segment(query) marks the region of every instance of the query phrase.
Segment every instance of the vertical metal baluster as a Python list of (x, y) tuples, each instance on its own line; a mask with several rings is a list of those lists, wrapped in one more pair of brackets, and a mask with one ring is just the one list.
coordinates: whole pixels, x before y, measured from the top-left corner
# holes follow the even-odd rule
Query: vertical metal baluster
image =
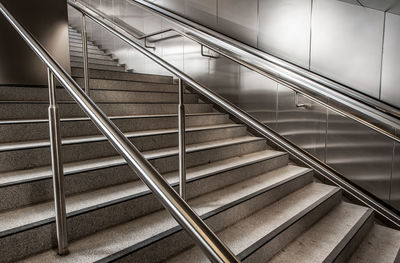
[(85, 14), (82, 13), (82, 33), (81, 31), (82, 37), (83, 59), (83, 63), (84, 67), (83, 69), (84, 79), (84, 89), (86, 94), (89, 95), (89, 81), (88, 56), (87, 38), (86, 23), (86, 18)]
[(184, 96), (184, 84), (183, 80), (179, 79), (179, 94), (178, 117), (179, 140), (179, 183), (180, 181), (179, 188), (179, 193), (182, 198), (182, 199), (186, 200), (186, 171), (185, 156), (186, 152), (185, 137), (185, 117), (184, 100), (183, 102)]
[(55, 204), (56, 224), (58, 247), (58, 254), (63, 255), (68, 253), (68, 240), (67, 236), (66, 213), (64, 186), (64, 180), (63, 165), (61, 153), (61, 148), (60, 121), (56, 99), (56, 90), (54, 76), (48, 67), (47, 71), (48, 75), (49, 99), (49, 103), (50, 103), (48, 111), (49, 117), (49, 129), (50, 133), (51, 155), (53, 179), (54, 197)]

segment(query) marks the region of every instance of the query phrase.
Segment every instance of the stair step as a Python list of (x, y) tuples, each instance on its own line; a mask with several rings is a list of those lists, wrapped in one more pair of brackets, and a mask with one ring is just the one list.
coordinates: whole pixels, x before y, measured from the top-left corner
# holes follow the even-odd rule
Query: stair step
[[(117, 60), (109, 60), (97, 59), (89, 58), (89, 63), (91, 64), (95, 64), (112, 65), (117, 66), (119, 65)], [(83, 63), (83, 61), (82, 57), (72, 56), (71, 57), (71, 62), (78, 62)]]
[[(177, 92), (153, 92), (139, 91), (117, 90), (94, 89), (94, 87), (90, 91), (90, 97), (97, 103), (102, 102), (109, 103), (107, 102), (124, 103), (178, 103), (179, 99)], [(44, 101), (48, 100), (48, 88), (42, 87), (23, 87), (1, 86), (0, 89), (0, 96), (3, 101)], [(56, 90), (57, 94), (57, 101), (60, 102), (73, 101), (73, 100), (67, 91), (63, 88), (59, 88)], [(199, 102), (199, 98), (197, 94), (185, 94), (184, 98), (184, 102), (194, 104)]]
[[(322, 262), (333, 262), (348, 253), (346, 246), (351, 247), (357, 245), (359, 240), (356, 236), (358, 233), (368, 231), (373, 221), (372, 210), (353, 204), (343, 202), (327, 214), (313, 226), (301, 235), (275, 256), (269, 262)], [(343, 262), (346, 258), (342, 258), (338, 262)]]
[(348, 262), (351, 263), (373, 263), (377, 262), (382, 263), (387, 263), (400, 262), (400, 231), (396, 230), (376, 224), (375, 223), (371, 230), (365, 238), (352, 256)]
[[(96, 103), (108, 116), (116, 116), (132, 114), (136, 114), (138, 115), (145, 114), (149, 115), (154, 114), (176, 114), (178, 108), (178, 104), (168, 103), (157, 104), (141, 103)], [(48, 114), (48, 102), (34, 101), (2, 101), (0, 104), (0, 120), (9, 120), (41, 118), (46, 118)], [(60, 102), (58, 105), (61, 118), (72, 117), (81, 117), (86, 115), (77, 104), (73, 102)], [(185, 104), (185, 113), (204, 113), (213, 111), (212, 104), (197, 103), (195, 104)]]
[[(107, 60), (113, 60), (112, 56), (107, 54), (98, 54), (88, 53), (88, 58), (100, 59)], [(82, 51), (70, 51), (70, 56), (81, 57), (82, 59), (83, 55)]]
[[(113, 71), (126, 72), (125, 66), (121, 65), (109, 65), (97, 64), (89, 63), (88, 67), (91, 69), (96, 69)], [(83, 63), (81, 62), (76, 62), (70, 61), (71, 67), (79, 68), (83, 68)]]
[[(151, 91), (160, 92), (174, 92), (174, 93), (178, 92), (178, 85), (174, 84), (144, 82), (140, 81), (123, 81), (107, 79), (97, 79), (90, 77), (89, 86), (94, 89), (117, 90), (141, 91), (146, 91), (153, 92)], [(84, 82), (84, 78), (79, 77), (75, 79), (79, 85), (83, 86)]]
[[(82, 44), (82, 40), (80, 39), (70, 38), (69, 41), (69, 43), (74, 43), (83, 45)], [(94, 46), (98, 46), (92, 42), (93, 41), (88, 40), (87, 43)]]
[[(283, 247), (289, 240), (296, 237), (296, 228), (303, 229), (311, 225), (320, 218), (322, 214), (327, 212), (340, 202), (341, 196), (339, 188), (322, 184), (314, 183), (308, 185), (264, 208), (231, 226), (217, 233), (218, 237), (235, 253), (242, 262), (264, 262), (264, 259)], [(196, 245), (165, 261), (169, 263), (182, 262), (209, 262), (202, 251)]]
[[(82, 52), (82, 44), (71, 42), (69, 43), (70, 47), (72, 47), (79, 48)], [(102, 50), (99, 47), (94, 45), (89, 44), (87, 45), (88, 49), (98, 50)]]
[[(48, 141), (47, 140), (37, 141), (13, 143), (8, 143), (0, 145), (0, 162), (5, 164), (0, 167), (0, 172), (33, 168), (50, 164), (50, 146)], [(72, 162), (117, 155), (116, 151), (102, 134), (97, 136), (91, 136), (67, 138), (63, 140), (62, 149), (63, 158), (64, 162)], [(135, 146), (141, 151), (146, 151), (176, 146), (178, 145), (178, 133), (177, 129), (166, 129), (162, 130), (153, 130), (147, 131), (127, 132), (126, 135)], [(205, 126), (188, 129), (186, 135), (186, 140), (187, 144), (193, 144), (229, 138), (241, 137), (246, 135), (246, 127), (236, 124), (222, 124), (224, 125)]]
[[(105, 52), (104, 51), (99, 49), (95, 49), (91, 48), (90, 50), (88, 47), (88, 54), (94, 54), (101, 55), (105, 55)], [(83, 51), (81, 47), (71, 46), (70, 47), (70, 52), (75, 52), (82, 53), (83, 55)], [(82, 58), (82, 56), (79, 56), (79, 58)]]
[[(28, 260), (47, 262), (56, 262), (60, 260), (64, 262), (75, 262), (80, 260), (93, 262), (114, 254), (124, 252), (123, 249), (128, 250), (137, 250), (145, 246), (150, 246), (159, 240), (167, 238), (175, 240), (173, 248), (179, 248), (182, 241), (187, 242), (188, 238), (175, 221), (165, 210), (161, 210), (116, 226), (99, 232), (77, 241), (71, 242), (69, 248), (72, 253), (64, 257), (56, 257), (54, 251), (47, 251)], [(285, 195), (285, 191), (280, 191), (284, 187), (294, 189), (311, 182), (311, 178), (308, 169), (294, 169), (291, 173), (273, 172), (260, 175), (252, 178), (197, 197), (188, 201), (195, 212), (204, 218), (215, 228), (223, 227), (247, 215), (259, 207), (274, 201), (280, 197)], [(233, 216), (237, 210), (237, 206), (251, 205), (251, 209), (244, 211), (241, 216)], [(167, 253), (174, 252), (172, 250)], [(256, 191), (258, 195), (254, 194)]]
[[(49, 134), (48, 119), (21, 120), (0, 121), (0, 134), (2, 134), (0, 143), (5, 143), (18, 142), (32, 140), (49, 139)], [(177, 114), (166, 114), (164, 115), (147, 115), (115, 116), (110, 118), (113, 122), (122, 132), (161, 129), (176, 128), (178, 124)], [(60, 120), (61, 128), (60, 130), (62, 139), (66, 137), (97, 135), (101, 133), (88, 117), (81, 118), (64, 118)], [(216, 113), (204, 113), (186, 114), (185, 122), (187, 127), (196, 127), (204, 125), (214, 125), (232, 123), (227, 114), (215, 112)]]
[[(90, 78), (97, 79), (115, 80), (122, 81), (135, 81), (155, 83), (173, 84), (173, 78), (170, 76), (157, 75), (149, 74), (138, 73), (124, 72), (119, 72), (103, 70), (90, 69), (89, 74)], [(78, 77), (83, 78), (83, 69), (81, 68), (71, 67), (71, 75), (74, 77)]]
[[(96, 188), (109, 184), (114, 184), (126, 182), (132, 180), (132, 171), (127, 165), (125, 160), (119, 156), (107, 157), (69, 163), (64, 162), (64, 171), (67, 189), (67, 193), (74, 193)], [(0, 210), (10, 209), (16, 207), (52, 198), (52, 177), (51, 166), (44, 166), (44, 167), (0, 173), (0, 195), (2, 199)], [(214, 141), (189, 145), (187, 145), (187, 168), (193, 167), (248, 154), (255, 153), (268, 149), (263, 139), (248, 136)], [(157, 150), (143, 152), (144, 156), (154, 165), (159, 172), (164, 174), (178, 169), (178, 152), (177, 147), (171, 147)], [(15, 191), (24, 190), (20, 197), (15, 199)], [(286, 160), (287, 156), (282, 156), (283, 159), (279, 158), (276, 162), (279, 163)]]

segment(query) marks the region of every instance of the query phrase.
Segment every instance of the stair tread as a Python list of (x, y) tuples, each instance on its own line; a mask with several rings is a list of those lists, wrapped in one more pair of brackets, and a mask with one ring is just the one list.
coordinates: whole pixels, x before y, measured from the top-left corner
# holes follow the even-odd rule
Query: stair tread
[[(8, 185), (33, 180), (37, 180), (51, 177), (52, 174), (50, 165), (43, 167), (0, 173), (0, 185)], [(127, 164), (126, 161), (120, 156), (112, 156), (110, 157), (100, 158), (64, 164), (64, 174), (69, 174), (92, 170)], [(219, 147), (227, 146), (233, 144), (264, 140), (263, 138), (251, 136), (244, 136), (235, 138), (219, 140), (202, 143), (187, 145), (186, 149), (188, 153), (195, 151), (199, 151)], [(160, 149), (142, 152), (147, 159), (155, 159), (167, 156), (176, 155), (178, 151), (177, 147), (169, 147)]]
[(400, 231), (386, 227), (376, 224), (374, 224), (367, 236), (364, 239), (358, 248), (354, 253), (350, 259), (349, 263), (393, 263), (400, 252)]
[[(118, 119), (139, 118), (145, 118), (164, 117), (177, 116), (177, 114), (150, 114), (148, 115), (133, 115), (109, 116), (109, 119), (114, 120)], [(47, 123), (48, 119), (18, 119), (14, 120), (0, 120), (0, 125), (8, 124), (12, 123), (13, 124), (34, 123), (42, 122)], [(61, 122), (76, 121), (90, 121), (90, 117), (73, 117), (71, 118), (61, 118), (60, 120)], [(189, 116), (193, 116), (214, 115), (225, 115), (224, 113), (216, 112), (206, 112), (204, 113), (188, 113), (184, 115)]]
[[(300, 189), (262, 209), (250, 216), (238, 222), (222, 231), (217, 234), (220, 239), (237, 255), (241, 253), (277, 229), (296, 220), (296, 216), (311, 207), (319, 201), (331, 195), (339, 190), (339, 188), (319, 183), (312, 183)], [(195, 246), (171, 258), (166, 262), (208, 262), (208, 260), (199, 247)]]
[(352, 228), (369, 210), (368, 208), (344, 202), (341, 203), (310, 228), (272, 258), (269, 262), (323, 262)]
[[(25, 149), (43, 147), (49, 147), (50, 145), (49, 140), (36, 140), (32, 141), (28, 141), (8, 143), (0, 143), (0, 152), (4, 151), (8, 151)], [(88, 136), (69, 137), (61, 139), (63, 145), (83, 143), (102, 141), (107, 141), (106, 137), (102, 135), (92, 135)], [(173, 128), (171, 129), (166, 129), (146, 130), (138, 131), (124, 132), (125, 136), (129, 138), (139, 137), (146, 136), (155, 135), (159, 135), (178, 132), (178, 128)], [(237, 127), (243, 127), (243, 125), (234, 123), (229, 123), (223, 124), (192, 127), (187, 127), (186, 130), (187, 132), (194, 131), (208, 130), (217, 129)]]
[[(80, 260), (85, 261), (95, 261), (115, 253), (123, 249), (134, 245), (149, 239), (178, 225), (174, 219), (164, 209), (120, 225), (101, 231), (95, 234), (70, 243), (69, 249), (71, 253), (63, 257), (58, 257), (54, 251), (47, 251), (28, 259), (31, 262), (72, 262)], [(212, 211), (216, 211), (227, 204), (237, 201), (258, 191), (275, 185), (295, 176), (299, 176), (299, 168), (295, 166), (291, 166), (278, 172), (275, 170), (229, 186), (195, 198), (189, 201), (189, 205), (193, 208), (195, 212), (201, 216)], [(302, 172), (308, 169), (303, 167)], [(291, 168), (291, 172), (287, 171)]]

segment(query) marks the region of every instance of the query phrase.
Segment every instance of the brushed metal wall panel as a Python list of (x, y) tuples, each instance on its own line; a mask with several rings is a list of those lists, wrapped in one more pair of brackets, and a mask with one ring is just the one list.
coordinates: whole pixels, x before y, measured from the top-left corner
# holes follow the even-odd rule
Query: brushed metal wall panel
[(329, 110), (328, 117), (327, 148), (326, 151), (326, 162), (341, 173), (347, 178), (384, 201), (389, 201), (392, 166), (393, 142), (389, 139), (360, 124), (354, 122)]
[(312, 32), (311, 70), (333, 79), (371, 96), (379, 98), (380, 74), (383, 29), (384, 14), (376, 10), (361, 7), (335, 0), (315, 0), (313, 9)]
[[(391, 203), (396, 209), (400, 210), (400, 143), (396, 143), (395, 146), (394, 156), (393, 161), (394, 159), (393, 166), (392, 180), (391, 197)], [(400, 136), (400, 130), (397, 130), (397, 135)]]
[(188, 39), (184, 39), (184, 59), (183, 63), (185, 73), (192, 77), (197, 81), (204, 85), (208, 86), (211, 80), (209, 74), (209, 66), (211, 58), (208, 58), (201, 56), (201, 52), (200, 45)]
[(255, 47), (257, 46), (258, 24), (258, 0), (218, 0), (218, 24), (217, 29), (222, 33), (238, 40), (245, 43)]
[(389, 9), (399, 1), (397, 0), (359, 0), (361, 4), (365, 7), (376, 9), (381, 11), (385, 11)]
[(240, 67), (240, 89), (238, 94), (239, 98), (238, 106), (249, 113), (263, 123), (274, 129), (276, 124), (277, 95), (277, 90), (278, 86), (276, 82), (266, 77), (256, 73), (244, 67)]
[(269, 53), (299, 65), (308, 69), (309, 65), (310, 36), (311, 30), (311, 0), (260, 0), (259, 7), (259, 25), (258, 48)]
[(186, 6), (185, 15), (190, 18), (190, 19), (203, 25), (214, 29), (217, 27), (217, 0), (204, 0), (200, 1), (194, 0), (186, 0)]
[(217, 59), (209, 59), (209, 67), (208, 86), (219, 94), (231, 101), (233, 103), (237, 105), (239, 104), (240, 78), (240, 66), (236, 63), (228, 59), (222, 57)]
[(400, 16), (388, 13), (387, 12), (386, 19), (385, 34), (382, 67), (382, 75), (381, 98), (382, 100), (395, 106), (400, 107)]
[(308, 104), (307, 108), (297, 108), (295, 102), (295, 92), (284, 86), (278, 84), (278, 102), (277, 125), (277, 132), (311, 154), (323, 161), (325, 157), (326, 119), (327, 121), (327, 110), (315, 103), (299, 95), (299, 103)]
[(185, 14), (185, 0), (154, 0), (153, 3), (159, 5), (168, 9), (176, 13), (183, 15)]

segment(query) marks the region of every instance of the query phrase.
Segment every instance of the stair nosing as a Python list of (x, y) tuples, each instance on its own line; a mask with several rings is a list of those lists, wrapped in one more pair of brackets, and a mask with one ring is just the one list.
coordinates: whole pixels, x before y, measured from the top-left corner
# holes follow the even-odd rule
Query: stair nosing
[[(80, 169), (70, 172), (64, 172), (64, 175), (67, 176), (84, 172), (93, 171), (115, 167), (127, 165), (127, 162), (119, 155), (115, 155), (101, 158), (91, 159), (92, 160), (98, 160), (111, 159), (115, 159), (115, 163), (104, 166), (99, 165), (90, 167), (91, 168)], [(250, 143), (260, 141), (264, 141), (265, 139), (260, 137), (248, 136), (237, 137), (240, 138), (245, 138), (247, 139), (228, 144), (224, 143), (216, 146), (214, 145), (208, 145), (203, 147), (199, 149), (190, 149), (185, 152), (187, 153), (192, 153), (209, 150), (210, 149), (220, 148), (233, 146), (245, 143)], [(51, 166), (47, 165), (49, 166), (45, 166), (31, 169), (31, 170), (45, 167), (48, 168), (46, 172), (48, 173), (47, 175), (36, 177), (29, 179), (22, 180), (5, 183), (0, 185), (0, 188), (16, 185), (28, 183), (34, 181), (38, 181), (45, 180), (52, 177)], [(175, 148), (173, 153), (166, 153), (155, 156), (146, 157), (146, 152), (143, 152), (143, 154), (149, 161), (178, 155), (177, 147), (174, 147)], [(21, 171), (30, 171), (26, 169), (24, 170), (18, 170)], [(13, 172), (14, 171), (2, 172), (5, 173)], [(167, 147), (167, 149), (173, 147)], [(195, 143), (191, 145), (196, 145)]]
[[(265, 193), (283, 185), (289, 182), (297, 179), (310, 173), (312, 170), (308, 168), (304, 168), (305, 170), (301, 171), (290, 177), (275, 183), (257, 191), (247, 195), (227, 204), (221, 206), (200, 216), (201, 220), (206, 220), (231, 208)], [(138, 250), (148, 246), (160, 240), (168, 237), (180, 231), (183, 231), (183, 228), (179, 225), (174, 227), (160, 233), (145, 240), (139, 242), (133, 245), (123, 249), (115, 253), (96, 261), (100, 263), (110, 262), (121, 258)]]
[[(24, 146), (22, 142), (10, 143), (0, 143), (0, 153), (14, 151), (33, 149), (44, 148), (50, 147), (50, 142), (47, 138), (46, 140), (37, 140), (29, 142)], [(79, 136), (73, 137), (66, 137), (62, 139), (61, 144), (63, 146), (89, 143), (109, 141), (106, 136), (100, 134), (100, 135)], [(173, 134), (178, 133), (178, 128), (170, 128), (168, 129), (159, 129), (136, 131), (127, 131), (122, 133), (128, 138), (138, 138), (142, 137), (162, 135)], [(203, 131), (224, 129), (228, 128), (245, 127), (243, 124), (231, 123), (225, 123), (227, 124), (213, 125), (203, 126), (187, 127), (185, 132), (196, 132)], [(15, 144), (18, 146), (12, 146), (2, 149), (2, 144)], [(131, 134), (136, 133), (138, 134)]]

